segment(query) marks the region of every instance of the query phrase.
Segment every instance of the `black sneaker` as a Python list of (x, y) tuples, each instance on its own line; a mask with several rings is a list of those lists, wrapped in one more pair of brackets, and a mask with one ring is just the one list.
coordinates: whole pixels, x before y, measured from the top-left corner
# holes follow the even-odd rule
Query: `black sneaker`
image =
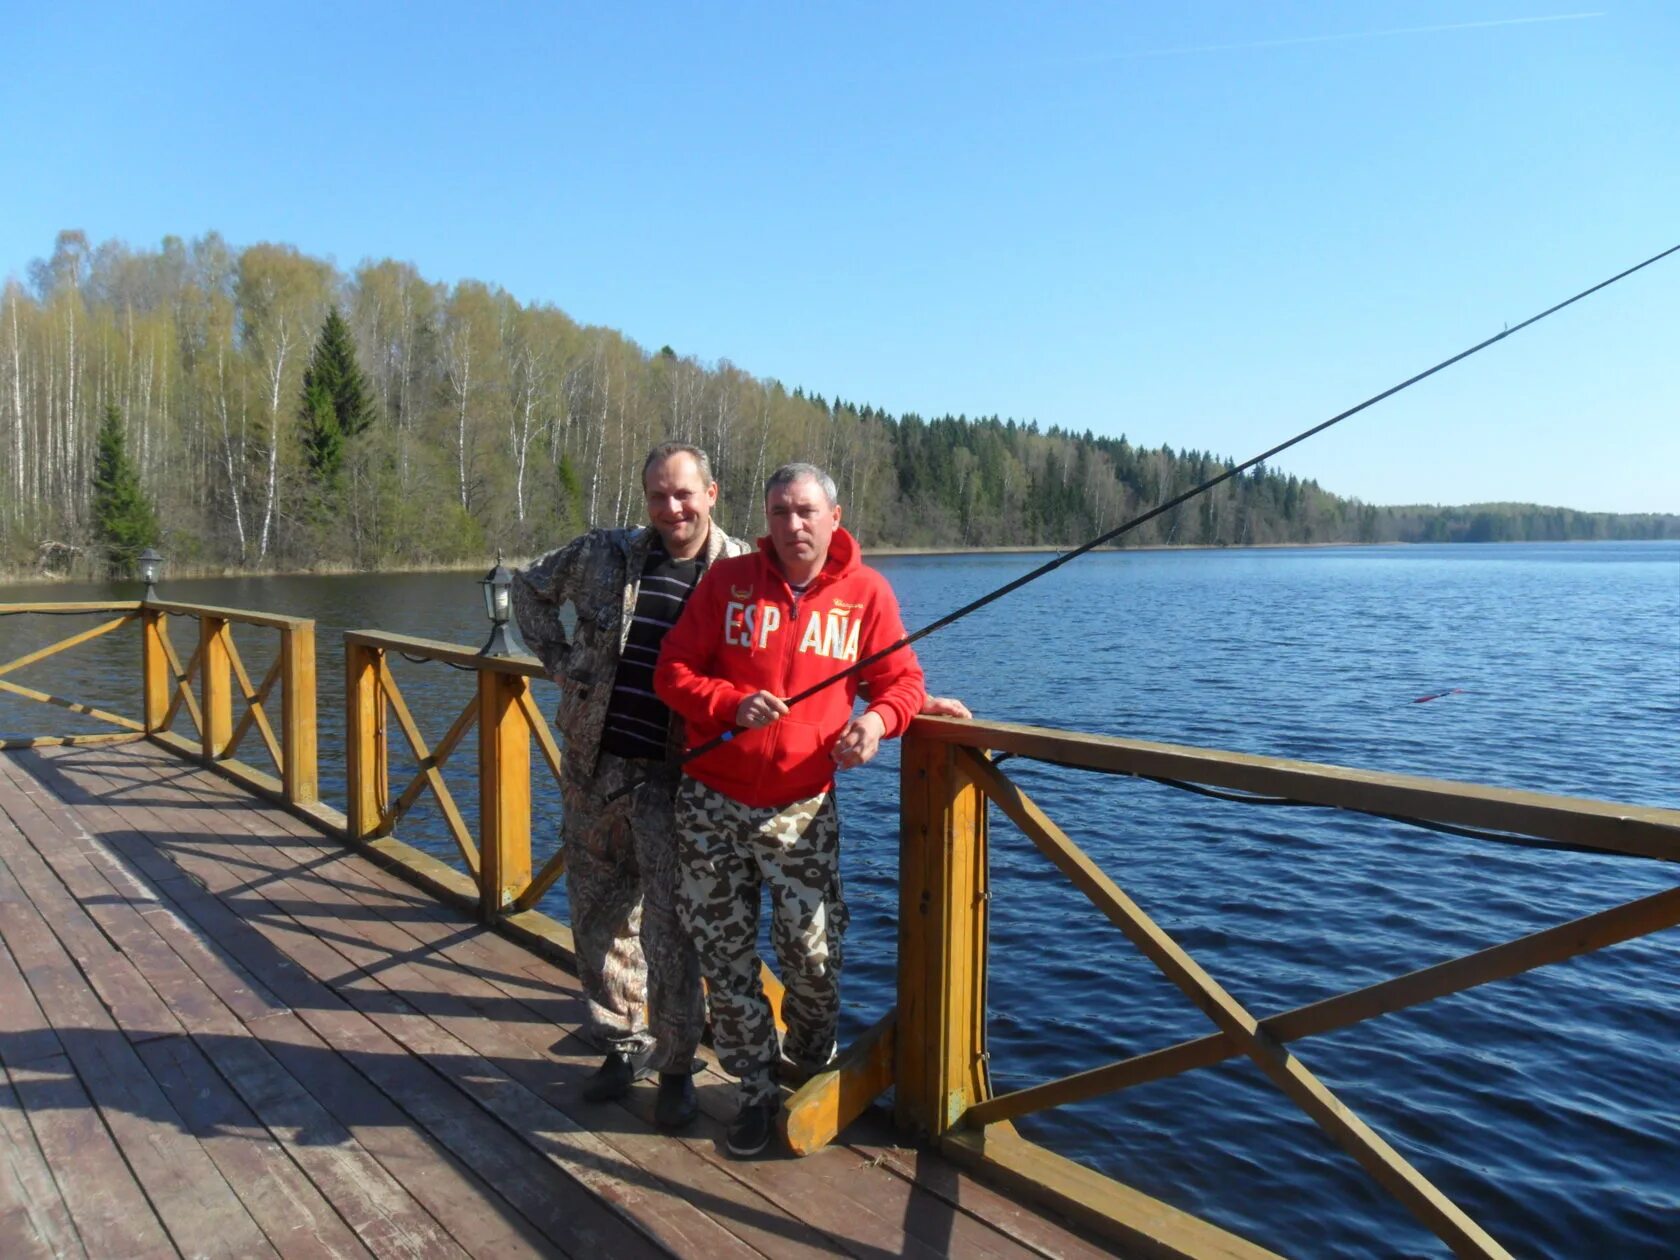
[(699, 1109), (697, 1095), (690, 1073), (661, 1073), (654, 1115), (655, 1121), (660, 1128), (673, 1130), (686, 1128), (696, 1119)]
[(742, 1105), (727, 1131), (726, 1148), (730, 1155), (739, 1158), (755, 1155), (764, 1150), (769, 1143), (777, 1104), (773, 1100), (758, 1103)]
[(635, 1081), (647, 1078), (651, 1073), (647, 1065), (651, 1049), (632, 1054), (618, 1049), (609, 1051), (601, 1066), (585, 1085), (582, 1091), (583, 1099), (594, 1103), (619, 1099), (627, 1095), (631, 1086)]

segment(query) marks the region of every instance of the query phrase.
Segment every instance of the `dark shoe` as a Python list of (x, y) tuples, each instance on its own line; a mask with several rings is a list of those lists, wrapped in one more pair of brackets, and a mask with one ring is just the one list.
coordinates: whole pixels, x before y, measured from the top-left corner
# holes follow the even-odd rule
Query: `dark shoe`
[(647, 1078), (651, 1073), (647, 1065), (651, 1050), (632, 1054), (616, 1049), (608, 1052), (601, 1066), (585, 1085), (582, 1091), (583, 1099), (594, 1103), (619, 1099), (627, 1095), (631, 1086), (635, 1081)]
[(726, 1149), (730, 1155), (739, 1158), (755, 1155), (764, 1150), (769, 1143), (777, 1105), (773, 1100), (759, 1103), (742, 1105), (727, 1132)]
[(686, 1128), (696, 1119), (699, 1109), (697, 1095), (690, 1073), (661, 1073), (654, 1115), (655, 1121), (660, 1128), (673, 1130)]

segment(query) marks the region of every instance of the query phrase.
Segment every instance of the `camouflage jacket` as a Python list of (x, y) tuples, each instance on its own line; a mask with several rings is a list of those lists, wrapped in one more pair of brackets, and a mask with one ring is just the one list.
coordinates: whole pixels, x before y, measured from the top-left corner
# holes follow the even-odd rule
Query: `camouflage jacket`
[[(512, 604), (521, 638), (551, 677), (560, 680), (562, 694), (556, 722), (565, 742), (564, 770), (585, 779), (593, 776), (619, 658), (628, 636), (644, 565), (658, 534), (646, 526), (627, 529), (594, 529), (513, 574)], [(752, 544), (729, 536), (713, 522), (703, 553), (707, 567), (722, 557), (745, 554)], [(682, 720), (673, 717), (669, 743), (674, 755), (683, 747)], [(559, 614), (568, 602), (576, 612), (575, 627), (569, 641)]]

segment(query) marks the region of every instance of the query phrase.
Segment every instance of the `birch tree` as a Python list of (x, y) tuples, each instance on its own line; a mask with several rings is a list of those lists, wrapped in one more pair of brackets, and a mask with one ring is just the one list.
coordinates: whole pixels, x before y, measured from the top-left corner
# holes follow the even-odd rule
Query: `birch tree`
[(5, 523), (14, 526), (22, 523), (25, 503), (25, 472), (28, 454), (23, 396), (22, 338), (18, 311), (22, 300), (21, 287), (14, 281), (7, 281), (3, 296), (7, 315), (6, 326), (9, 336), (9, 346), (5, 361), (9, 369), (5, 402), (9, 404), (9, 431), (5, 445), (12, 457), (6, 480), (9, 493)]
[(282, 449), (291, 435), (293, 408), (288, 404), (296, 395), (311, 332), (320, 323), (327, 298), (327, 273), (322, 264), (300, 255), (294, 247), (264, 244), (250, 247), (239, 257), (237, 287), (243, 350), (257, 370), (264, 390), (264, 421), (261, 438), (264, 471), (260, 523), (257, 530), (257, 557), (260, 562), (269, 555), (279, 499)]
[(494, 399), (498, 372), (495, 357), (498, 342), (496, 302), (487, 286), (476, 282), (463, 282), (454, 289), (443, 312), (442, 331), (445, 376), (450, 407), (457, 498), (463, 514), (472, 515), (479, 476), (480, 433), (488, 400)]

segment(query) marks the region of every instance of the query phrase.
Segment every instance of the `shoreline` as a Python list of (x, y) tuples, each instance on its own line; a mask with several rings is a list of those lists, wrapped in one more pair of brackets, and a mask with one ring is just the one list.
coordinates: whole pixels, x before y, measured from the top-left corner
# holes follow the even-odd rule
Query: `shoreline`
[[(1027, 545), (980, 547), (898, 546), (864, 546), (860, 549), (865, 557), (876, 556), (893, 558), (925, 556), (932, 557), (966, 555), (1060, 554), (1077, 549), (1082, 543), (1075, 542), (1063, 545)], [(1395, 541), (1380, 543), (1334, 542), (1289, 542), (1233, 544), (1151, 544), (1118, 547), (1102, 546), (1093, 551), (1110, 553), (1184, 551), (1218, 551), (1343, 548), (1423, 545)]]
[[(360, 577), (375, 574), (392, 575), (486, 571), (497, 562), (493, 556), (484, 560), (426, 564), (405, 564), (388, 567), (357, 568), (345, 565), (338, 565), (297, 568), (244, 568), (225, 566), (197, 566), (176, 570), (171, 567), (166, 556), (159, 585), (169, 581), (189, 581), (237, 578), (314, 577)], [(50, 585), (128, 581), (139, 584), (139, 578), (119, 579), (94, 575), (58, 574), (0, 568), (0, 587), (10, 584), (33, 584)], [(504, 557), (503, 563), (515, 568), (515, 563)]]
[[(166, 560), (162, 582), (246, 578), (309, 577), (359, 577), (373, 574), (398, 575), (488, 571), (498, 560), (494, 555), (476, 560), (366, 568), (337, 565), (297, 568), (242, 568), (223, 566), (199, 566), (175, 572)], [(1413, 542), (1398, 540), (1365, 543), (1344, 541), (1225, 544), (1152, 544), (1094, 549), (1106, 553), (1194, 551), (1255, 551), (1427, 546), (1461, 546), (1466, 547), (1588, 544), (1597, 542), (1666, 540), (1565, 539), (1559, 540), (1526, 539), (1479, 542)], [(860, 547), (863, 557), (899, 558), (968, 556), (1055, 555), (1071, 551), (1083, 544), (1076, 542), (1061, 545), (1041, 544), (978, 547), (867, 545)], [(0, 568), (0, 586), (90, 584), (122, 580), (92, 575), (42, 573), (37, 571)], [(500, 558), (510, 568), (522, 567), (543, 553)]]
[[(167, 558), (160, 582), (241, 578), (310, 577), (355, 577), (373, 574), (394, 575), (488, 571), (498, 560), (494, 555), (478, 560), (365, 568), (337, 565), (297, 568), (243, 568), (227, 566), (197, 566), (177, 571), (170, 568)], [(1045, 544), (982, 547), (865, 545), (860, 549), (863, 556), (889, 558), (963, 556), (1061, 554), (1082, 545), (1075, 542), (1061, 545)], [(1206, 544), (1154, 544), (1120, 547), (1102, 547), (1097, 550), (1111, 553), (1222, 550), (1269, 550), (1291, 548), (1362, 547), (1413, 544), (1387, 543), (1324, 542), (1312, 543)], [(115, 579), (89, 575), (43, 573), (34, 571), (0, 568), (0, 586), (34, 584), (55, 585), (139, 579)], [(510, 569), (524, 566), (544, 553), (500, 558)]]

